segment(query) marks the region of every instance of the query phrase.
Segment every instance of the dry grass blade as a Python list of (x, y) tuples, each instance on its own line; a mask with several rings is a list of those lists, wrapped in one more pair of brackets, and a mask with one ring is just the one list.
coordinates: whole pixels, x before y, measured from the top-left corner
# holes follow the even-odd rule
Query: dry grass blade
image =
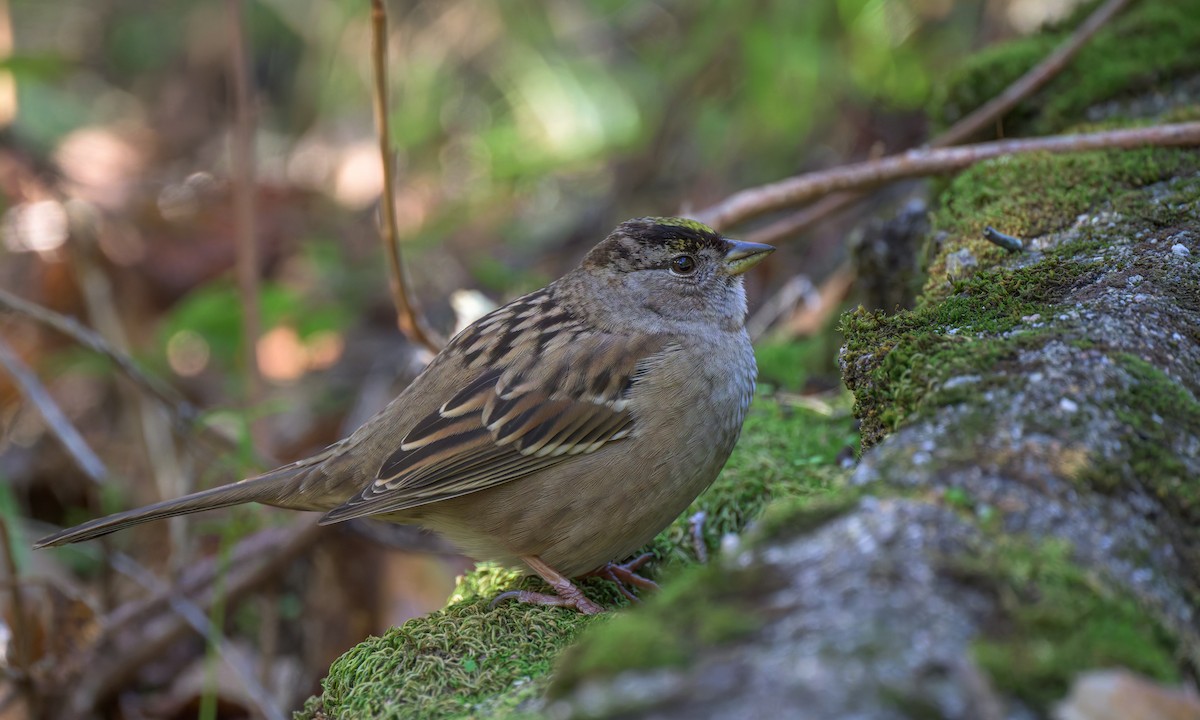
[(8, 524), (4, 517), (0, 513), (0, 543), (10, 592), (12, 641), (10, 647), (12, 655), (8, 664), (18, 671), (18, 675), (13, 678), (14, 684), (25, 700), (31, 716), (38, 717), (40, 712), (40, 699), (28, 673), (32, 662), (32, 643), (29, 633), (34, 629), (26, 610)]
[[(131, 623), (120, 636), (109, 636), (105, 647), (97, 647), (95, 652), (104, 654), (105, 662), (93, 657), (85, 665), (89, 671), (69, 687), (60, 689), (63, 705), (69, 717), (86, 716), (102, 701), (123, 686), (143, 666), (154, 661), (171, 645), (191, 629), (191, 624), (173, 611), (142, 616), (136, 624)], [(224, 602), (230, 603), (283, 569), (292, 559), (315, 541), (320, 532), (313, 519), (306, 519), (273, 537), (274, 544), (246, 562), (230, 567), (222, 580)], [(189, 593), (188, 600), (204, 613), (221, 599), (212, 583), (193, 594)], [(170, 603), (170, 599), (160, 592), (158, 596)]]

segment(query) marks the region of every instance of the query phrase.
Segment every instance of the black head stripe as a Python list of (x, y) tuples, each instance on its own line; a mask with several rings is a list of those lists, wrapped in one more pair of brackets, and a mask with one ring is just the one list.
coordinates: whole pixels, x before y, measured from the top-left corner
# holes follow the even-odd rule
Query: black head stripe
[(646, 217), (627, 221), (619, 226), (618, 231), (646, 246), (658, 246), (673, 252), (688, 252), (695, 253), (710, 249), (723, 253), (728, 250), (728, 243), (716, 231), (701, 223), (684, 218)]
[(722, 255), (730, 249), (730, 243), (711, 228), (695, 221), (683, 218), (665, 217), (643, 217), (624, 222), (603, 242), (594, 248), (584, 262), (584, 266), (617, 267), (634, 270), (666, 267), (670, 256), (681, 254), (699, 255), (709, 251)]

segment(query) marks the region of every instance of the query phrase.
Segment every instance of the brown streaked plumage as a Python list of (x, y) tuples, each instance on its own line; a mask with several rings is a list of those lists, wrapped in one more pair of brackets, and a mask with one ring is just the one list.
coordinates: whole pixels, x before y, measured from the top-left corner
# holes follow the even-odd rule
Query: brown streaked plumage
[(589, 253), (580, 266), (552, 284), (501, 307), (461, 332), (389, 406), (346, 438), (320, 454), (244, 481), (85, 523), (38, 541), (37, 547), (82, 541), (149, 520), (249, 502), (325, 512), (324, 524), (365, 516), (421, 525), (442, 533), (473, 557), (529, 567), (549, 582), (557, 595), (521, 593), (520, 600), (572, 606), (587, 613), (600, 611), (568, 580), (628, 556), (673, 520), (716, 476), (734, 446), (753, 391), (756, 365), (743, 325), (746, 307), (740, 274), (761, 260), (773, 248), (728, 240), (701, 224), (676, 218), (642, 218), (624, 223)]

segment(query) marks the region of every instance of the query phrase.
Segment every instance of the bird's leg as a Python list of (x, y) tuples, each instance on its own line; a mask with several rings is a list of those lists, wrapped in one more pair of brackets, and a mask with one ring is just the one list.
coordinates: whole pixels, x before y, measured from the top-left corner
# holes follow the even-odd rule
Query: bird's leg
[(653, 553), (646, 553), (626, 563), (620, 564), (610, 562), (603, 566), (587, 573), (583, 577), (598, 576), (613, 582), (621, 593), (628, 599), (634, 602), (641, 602), (632, 592), (628, 586), (632, 585), (643, 589), (658, 590), (659, 586), (655, 582), (637, 574), (637, 571), (654, 557)]
[(557, 606), (571, 607), (586, 615), (591, 615), (603, 612), (603, 608), (586, 597), (583, 592), (566, 578), (536, 556), (523, 556), (522, 560), (553, 588), (555, 595), (527, 591), (509, 591), (501, 594), (492, 601), (492, 606), (509, 599), (514, 599), (522, 603)]

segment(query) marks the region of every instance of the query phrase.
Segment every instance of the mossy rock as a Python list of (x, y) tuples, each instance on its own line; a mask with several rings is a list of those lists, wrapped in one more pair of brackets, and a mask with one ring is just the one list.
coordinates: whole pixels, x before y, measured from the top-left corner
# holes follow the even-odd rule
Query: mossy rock
[(926, 300), (947, 293), (954, 279), (946, 266), (951, 253), (969, 252), (981, 268), (1002, 260), (1008, 252), (984, 239), (983, 232), (988, 225), (1025, 241), (1070, 227), (1080, 215), (1111, 205), (1117, 207), (1143, 196), (1138, 190), (1167, 179), (1187, 175), (1200, 168), (1200, 152), (1185, 149), (1150, 148), (1130, 151), (1102, 151), (1065, 155), (1027, 154), (981, 163), (954, 178), (934, 215), (933, 226), (943, 239), (939, 250), (932, 254), (927, 271)]
[(1034, 707), (1045, 708), (1062, 698), (1075, 674), (1094, 668), (1123, 667), (1163, 682), (1179, 682), (1178, 640), (1128, 595), (1075, 563), (1070, 543), (1052, 540), (1037, 544), (1019, 538), (1005, 537), (974, 556), (959, 559), (953, 571), (993, 593), (1000, 612), (990, 628), (973, 645), (973, 655), (980, 668), (989, 675), (999, 691), (1009, 693)]

